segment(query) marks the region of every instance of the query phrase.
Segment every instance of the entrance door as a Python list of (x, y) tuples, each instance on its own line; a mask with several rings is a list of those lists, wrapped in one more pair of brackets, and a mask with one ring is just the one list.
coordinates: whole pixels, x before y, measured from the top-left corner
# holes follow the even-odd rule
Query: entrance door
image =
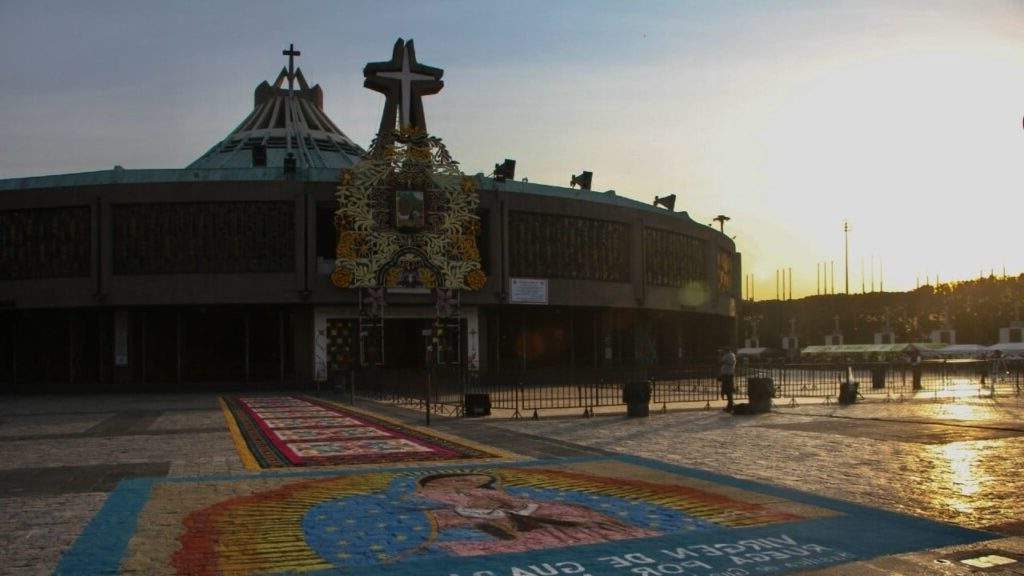
[[(432, 344), (434, 319), (387, 318), (385, 322), (384, 335), (384, 365), (388, 368), (425, 368), (428, 364), (428, 344)], [(443, 339), (443, 352), (439, 354), (435, 352), (431, 363), (437, 366), (460, 366), (465, 353), (460, 335), (465, 332), (465, 320), (460, 320), (458, 326), (451, 321), (444, 326)]]
[(385, 365), (390, 368), (422, 368), (426, 367), (427, 342), (430, 337), (423, 334), (430, 329), (431, 321), (426, 319), (386, 319), (384, 331), (384, 351)]

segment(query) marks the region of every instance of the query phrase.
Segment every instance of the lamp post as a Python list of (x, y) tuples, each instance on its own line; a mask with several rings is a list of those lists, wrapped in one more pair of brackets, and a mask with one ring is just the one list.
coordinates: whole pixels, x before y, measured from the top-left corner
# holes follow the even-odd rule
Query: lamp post
[(845, 293), (849, 296), (849, 258), (848, 235), (850, 230), (848, 221), (844, 221), (843, 229), (844, 233), (844, 250), (845, 272)]

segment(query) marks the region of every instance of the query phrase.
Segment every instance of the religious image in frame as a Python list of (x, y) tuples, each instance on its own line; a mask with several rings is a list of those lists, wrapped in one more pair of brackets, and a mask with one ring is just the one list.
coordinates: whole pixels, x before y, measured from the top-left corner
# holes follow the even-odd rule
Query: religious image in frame
[(398, 230), (419, 230), (423, 228), (425, 223), (424, 214), (424, 194), (422, 191), (410, 190), (397, 190), (395, 194), (395, 225)]

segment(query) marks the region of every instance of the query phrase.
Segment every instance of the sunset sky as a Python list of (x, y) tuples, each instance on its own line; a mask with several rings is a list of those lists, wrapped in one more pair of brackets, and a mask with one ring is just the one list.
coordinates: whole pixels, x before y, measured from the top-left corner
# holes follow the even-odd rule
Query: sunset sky
[(795, 297), (814, 293), (816, 262), (835, 260), (838, 292), (842, 289), (842, 220), (851, 222), (851, 290), (860, 291), (861, 258), (883, 263), (886, 290), (913, 289), (916, 277), (939, 275), (943, 281), (996, 273), (1024, 274), (1024, 1), (992, 2), (286, 2), (0, 2), (0, 179), (109, 168), (182, 168), (227, 134), (251, 110), (253, 89), (285, 65), (281, 50), (294, 41), (305, 77), (325, 88), (325, 111), (352, 139), (367, 146), (380, 120), (382, 96), (361, 87), (364, 63), (389, 59), (395, 38), (414, 38), (420, 62), (445, 69), (445, 91), (424, 100), (429, 128), (447, 144), (467, 173), (486, 172), (505, 157), (517, 159), (517, 178), (568, 186), (570, 174), (593, 170), (594, 187), (648, 202), (656, 195), (678, 194), (677, 206), (704, 224), (721, 212), (733, 218), (726, 226), (744, 256), (744, 273), (755, 274), (757, 299), (775, 296), (775, 269), (792, 266)]

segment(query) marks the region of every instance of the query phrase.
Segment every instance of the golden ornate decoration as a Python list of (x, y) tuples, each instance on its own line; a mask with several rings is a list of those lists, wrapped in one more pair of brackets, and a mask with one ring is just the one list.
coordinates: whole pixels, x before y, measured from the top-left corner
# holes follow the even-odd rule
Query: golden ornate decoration
[(331, 275), (331, 280), (334, 285), (340, 288), (346, 288), (350, 287), (353, 279), (352, 274), (349, 270), (342, 268), (336, 268)]
[(486, 284), (486, 277), (481, 270), (473, 270), (468, 273), (466, 277), (466, 283), (469, 287), (470, 290), (479, 290)]
[[(364, 160), (342, 173), (337, 191), (338, 209), (335, 214), (335, 222), (339, 230), (333, 284), (342, 288), (394, 287), (416, 285), (427, 288), (478, 290), (485, 284), (476, 237), (480, 229), (477, 213), (479, 201), (475, 180), (463, 174), (440, 140), (413, 126), (377, 136)], [(395, 194), (399, 190), (423, 191), (425, 217), (423, 228), (411, 232), (399, 231), (392, 216)]]

